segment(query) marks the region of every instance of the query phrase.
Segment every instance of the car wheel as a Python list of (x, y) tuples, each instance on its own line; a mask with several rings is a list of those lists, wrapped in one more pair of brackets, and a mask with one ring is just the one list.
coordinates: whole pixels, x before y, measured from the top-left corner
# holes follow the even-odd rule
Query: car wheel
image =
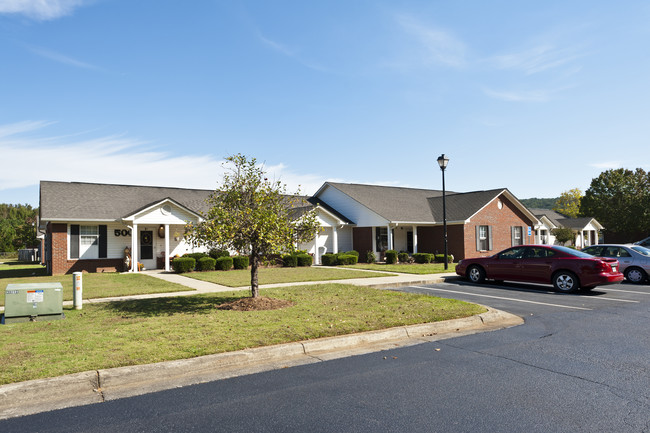
[(639, 284), (645, 281), (647, 277), (646, 273), (642, 269), (634, 267), (626, 269), (624, 274), (626, 279), (630, 282), (635, 284)]
[(481, 283), (485, 281), (485, 271), (480, 266), (474, 265), (468, 269), (467, 274), (467, 275), (470, 280), (471, 281), (475, 283)]
[(567, 271), (560, 271), (553, 276), (553, 284), (555, 288), (559, 291), (566, 293), (572, 293), (577, 291), (580, 286), (579, 281), (576, 275), (571, 272)]

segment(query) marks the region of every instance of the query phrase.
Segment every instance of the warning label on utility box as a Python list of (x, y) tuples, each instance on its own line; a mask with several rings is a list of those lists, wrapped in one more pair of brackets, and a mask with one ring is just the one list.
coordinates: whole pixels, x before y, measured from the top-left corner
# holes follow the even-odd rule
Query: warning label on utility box
[(44, 291), (42, 290), (28, 290), (27, 293), (27, 302), (30, 303), (36, 303), (43, 302), (44, 298)]

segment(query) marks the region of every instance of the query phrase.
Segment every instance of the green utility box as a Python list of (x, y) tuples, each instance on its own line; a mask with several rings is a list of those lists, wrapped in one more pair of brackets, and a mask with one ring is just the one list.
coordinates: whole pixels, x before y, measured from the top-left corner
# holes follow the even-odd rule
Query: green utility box
[(60, 319), (64, 317), (63, 310), (63, 289), (61, 283), (33, 283), (29, 284), (8, 284), (5, 291), (5, 310), (2, 319), (2, 323), (10, 323)]

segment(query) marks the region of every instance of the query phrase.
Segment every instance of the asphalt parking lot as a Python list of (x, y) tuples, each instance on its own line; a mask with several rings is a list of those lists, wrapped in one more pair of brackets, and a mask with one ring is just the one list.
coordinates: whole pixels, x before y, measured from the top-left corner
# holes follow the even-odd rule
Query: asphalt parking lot
[(558, 293), (551, 286), (511, 282), (475, 284), (461, 278), (448, 280), (444, 283), (429, 285), (417, 285), (402, 287), (396, 290), (426, 294), (447, 298), (452, 298), (485, 305), (524, 317), (534, 314), (540, 314), (564, 310), (596, 310), (624, 304), (635, 304), (650, 302), (650, 284), (644, 284), (636, 285), (625, 282), (609, 285), (596, 287), (590, 291), (580, 291), (575, 294)]

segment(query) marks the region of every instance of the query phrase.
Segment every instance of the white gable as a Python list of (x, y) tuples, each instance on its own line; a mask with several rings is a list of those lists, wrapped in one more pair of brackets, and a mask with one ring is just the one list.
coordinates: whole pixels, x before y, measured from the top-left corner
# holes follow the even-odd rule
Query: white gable
[(170, 200), (165, 200), (126, 218), (125, 221), (133, 221), (134, 224), (158, 224), (183, 225), (189, 222), (198, 222), (201, 218), (194, 213)]
[(322, 188), (317, 194), (317, 198), (321, 199), (330, 206), (354, 222), (357, 226), (362, 227), (385, 226), (390, 222), (341, 191), (326, 184), (326, 187)]

